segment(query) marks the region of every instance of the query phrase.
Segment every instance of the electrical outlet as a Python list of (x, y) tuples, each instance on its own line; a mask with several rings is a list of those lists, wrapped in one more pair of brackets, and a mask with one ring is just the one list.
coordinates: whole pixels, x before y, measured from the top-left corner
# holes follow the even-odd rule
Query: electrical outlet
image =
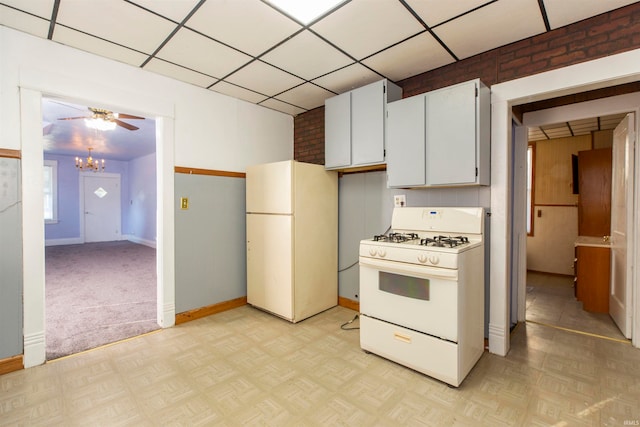
[(394, 195), (394, 207), (405, 207), (406, 205), (406, 196), (404, 195)]
[(184, 197), (183, 196), (180, 200), (180, 205), (182, 210), (187, 210), (189, 207), (189, 202), (188, 198)]

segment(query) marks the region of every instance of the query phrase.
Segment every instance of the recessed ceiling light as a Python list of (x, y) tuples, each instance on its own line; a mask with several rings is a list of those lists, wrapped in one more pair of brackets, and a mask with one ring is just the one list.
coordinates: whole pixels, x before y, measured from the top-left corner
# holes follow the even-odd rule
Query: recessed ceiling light
[(305, 25), (311, 22), (318, 17), (340, 4), (345, 2), (347, 0), (266, 0), (272, 5), (288, 15), (294, 18)]

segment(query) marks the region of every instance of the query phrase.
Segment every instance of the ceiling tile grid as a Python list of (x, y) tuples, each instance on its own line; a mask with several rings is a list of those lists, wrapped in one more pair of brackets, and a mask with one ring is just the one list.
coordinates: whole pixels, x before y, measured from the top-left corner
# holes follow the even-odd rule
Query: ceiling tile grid
[(132, 65), (188, 83), (294, 115), (322, 106), (327, 98), (383, 78), (398, 81), (504, 45), (597, 15), (636, 2), (628, 0), (587, 1), (581, 0), (347, 0), (305, 25), (263, 0), (0, 0), (0, 24), (98, 55)]

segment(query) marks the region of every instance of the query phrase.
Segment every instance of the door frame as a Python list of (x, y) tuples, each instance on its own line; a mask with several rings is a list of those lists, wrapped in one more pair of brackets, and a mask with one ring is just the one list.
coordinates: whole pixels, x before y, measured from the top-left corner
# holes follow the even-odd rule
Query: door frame
[[(616, 96), (537, 111), (524, 114), (523, 127), (538, 126), (605, 115), (632, 112), (637, 116), (640, 109), (640, 93), (633, 93), (624, 95)], [(637, 183), (640, 183), (640, 174), (637, 167), (638, 161), (636, 157), (632, 178), (628, 183), (635, 188), (631, 205), (637, 205), (640, 193), (637, 192)], [(627, 242), (627, 252), (632, 253), (638, 247), (637, 234), (635, 228), (629, 235)], [(639, 305), (633, 301), (633, 291), (628, 302), (631, 306), (635, 317), (640, 317), (638, 313)], [(525, 301), (519, 301), (519, 309), (523, 314), (518, 320), (525, 321)], [(637, 278), (632, 273), (629, 278), (632, 288), (638, 289)], [(518, 291), (526, 293), (526, 280), (519, 283)], [(524, 137), (516, 140), (515, 144), (527, 145), (526, 131)], [(637, 221), (640, 217), (635, 211), (627, 221)], [(514, 162), (522, 161), (526, 162), (526, 159), (516, 158)], [(526, 274), (526, 263), (524, 267), (520, 266)], [(637, 146), (637, 141), (634, 140), (633, 146)], [(514, 217), (519, 215), (514, 212)]]
[[(491, 297), (489, 311), (489, 352), (505, 356), (509, 352), (510, 344), (509, 316), (510, 312), (510, 284), (512, 255), (510, 251), (511, 229), (514, 213), (511, 207), (511, 193), (513, 186), (511, 178), (514, 165), (512, 157), (513, 150), (512, 129), (512, 106), (628, 83), (640, 80), (640, 49), (633, 50), (501, 83), (491, 86), (491, 238), (490, 243), (491, 265), (489, 289)], [(640, 292), (636, 292), (632, 341), (635, 346), (640, 345), (640, 317), (637, 313), (640, 306)], [(640, 256), (638, 252), (639, 230), (635, 229), (633, 238), (635, 265), (640, 265)], [(634, 189), (636, 213), (640, 190), (636, 184)], [(638, 272), (634, 271), (634, 284), (638, 279)], [(526, 265), (514, 265), (514, 268), (524, 269)], [(634, 181), (638, 182), (638, 169)], [(636, 151), (636, 163), (640, 157)], [(633, 109), (638, 109), (639, 101)], [(640, 217), (636, 214), (636, 224)]]
[(86, 242), (85, 220), (85, 199), (84, 195), (85, 185), (85, 178), (88, 177), (98, 176), (110, 178), (117, 178), (118, 182), (120, 203), (120, 208), (118, 214), (120, 217), (119, 223), (120, 235), (120, 240), (122, 240), (124, 235), (122, 232), (122, 192), (121, 183), (122, 181), (120, 173), (116, 173), (100, 172), (99, 175), (92, 172), (80, 172), (79, 178), (79, 203), (80, 215), (79, 219), (80, 229), (80, 241), (84, 243)]
[(87, 105), (97, 103), (118, 110), (134, 111), (139, 115), (156, 118), (157, 218), (157, 322), (163, 329), (175, 325), (175, 291), (174, 208), (173, 204), (174, 186), (174, 107), (173, 103), (141, 93), (126, 92), (108, 82), (90, 81), (91, 77), (68, 79), (55, 74), (35, 72), (20, 74), (20, 111), (22, 207), (23, 263), (23, 366), (27, 368), (43, 364), (46, 360), (45, 329), (45, 285), (43, 199), (43, 165), (42, 96), (72, 99)]
[[(515, 212), (511, 209), (513, 184), (512, 171), (514, 167), (512, 129), (512, 106), (628, 83), (640, 80), (640, 48), (625, 52), (493, 85), (491, 89), (491, 207), (492, 211), (490, 245), (491, 268), (490, 273), (489, 352), (500, 355), (506, 355), (510, 347), (510, 331), (509, 327), (511, 262), (513, 257), (510, 250), (513, 237), (511, 227), (515, 215), (525, 215), (525, 212)], [(635, 347), (640, 346), (640, 316), (637, 312), (640, 306), (640, 292), (635, 292), (632, 342)], [(639, 266), (638, 242), (640, 238), (637, 228), (633, 234), (635, 264)], [(634, 202), (637, 209), (640, 192), (636, 184), (634, 191), (635, 198)], [(635, 101), (634, 105), (625, 111), (639, 110), (640, 101)], [(521, 260), (515, 268), (526, 269), (526, 260)], [(637, 287), (638, 273), (634, 271), (633, 280)], [(635, 182), (640, 181), (637, 174), (640, 168), (636, 168)], [(637, 151), (635, 157), (637, 162), (639, 158)], [(637, 215), (632, 221), (638, 221)]]

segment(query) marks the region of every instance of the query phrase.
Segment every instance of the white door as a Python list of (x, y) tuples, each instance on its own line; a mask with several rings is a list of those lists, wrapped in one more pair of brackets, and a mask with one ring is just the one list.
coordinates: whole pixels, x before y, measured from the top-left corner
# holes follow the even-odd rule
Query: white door
[(120, 174), (82, 174), (83, 207), (81, 206), (84, 222), (84, 242), (99, 242), (121, 240), (121, 215)]
[(631, 287), (632, 283), (630, 251), (627, 251), (627, 237), (632, 235), (630, 231), (631, 226), (633, 194), (629, 179), (633, 176), (633, 140), (634, 118), (633, 114), (628, 114), (614, 131), (612, 159), (612, 171), (611, 234), (611, 276), (610, 299), (609, 303), (611, 316), (626, 338), (630, 338), (632, 321)]

